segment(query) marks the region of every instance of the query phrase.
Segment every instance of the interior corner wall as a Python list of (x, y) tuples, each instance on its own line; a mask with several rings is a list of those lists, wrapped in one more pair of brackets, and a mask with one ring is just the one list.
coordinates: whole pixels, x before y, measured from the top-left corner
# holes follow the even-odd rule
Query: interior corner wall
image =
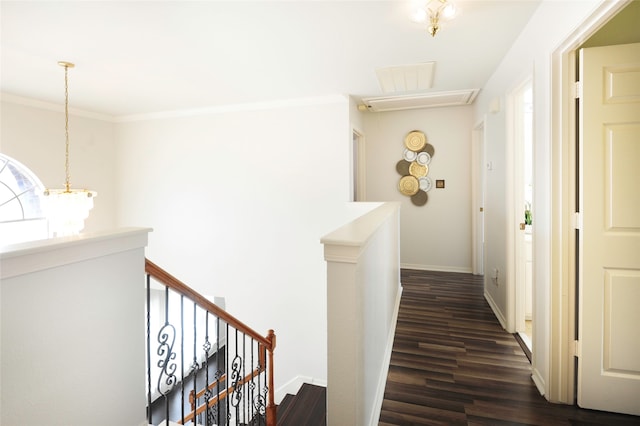
[[(499, 110), (485, 115), (485, 178), (484, 211), (485, 224), (484, 229), (484, 269), (485, 295), (503, 327), (507, 326), (508, 313), (507, 308), (507, 279), (508, 275), (507, 264), (507, 229), (506, 224), (512, 209), (506, 208), (507, 192), (507, 170), (509, 161), (506, 157), (506, 141), (507, 135), (505, 122), (507, 118), (503, 107)], [(499, 103), (504, 106), (504, 99)]]
[[(486, 161), (493, 163), (493, 171), (487, 174), (487, 193), (489, 197), (485, 204), (485, 216), (486, 272), (490, 272), (495, 267), (506, 272), (507, 264), (506, 216), (512, 212), (513, 206), (508, 206), (505, 192), (498, 191), (494, 194), (492, 185), (510, 179), (502, 162), (510, 160), (506, 158), (508, 140), (506, 130), (507, 126), (504, 108), (506, 96), (527, 76), (533, 75), (534, 119), (534, 180), (533, 211), (534, 267), (533, 274), (534, 302), (534, 332), (532, 364), (539, 388), (545, 394), (550, 378), (550, 341), (555, 331), (550, 329), (550, 295), (552, 282), (551, 269), (552, 244), (551, 213), (552, 208), (551, 187), (559, 183), (551, 181), (552, 163), (552, 135), (550, 122), (551, 100), (551, 56), (555, 49), (592, 13), (603, 0), (565, 1), (543, 0), (530, 20), (481, 91), (474, 105), (474, 120), (479, 121), (486, 116), (485, 140)], [(511, 310), (507, 298), (508, 285), (494, 286), (489, 274), (485, 273), (485, 289), (496, 303), (497, 308), (506, 318)]]
[[(401, 203), (401, 267), (411, 269), (434, 270), (471, 273), (471, 138), (473, 126), (471, 106), (427, 109), (422, 109), (364, 114), (364, 129), (366, 137), (366, 185), (367, 201), (397, 201)], [(434, 185), (428, 193), (428, 202), (422, 206), (413, 205), (410, 198), (399, 192), (398, 185), (401, 177), (396, 170), (396, 165), (403, 157), (405, 135), (414, 130), (423, 131), (435, 151), (427, 172)], [(445, 188), (436, 188), (436, 180), (444, 180)]]
[[(0, 152), (13, 158), (35, 173), (45, 186), (51, 188), (64, 188), (65, 178), (65, 143), (63, 106), (58, 111), (21, 103), (8, 102), (3, 100), (0, 109)], [(71, 111), (69, 121), (70, 145), (70, 179), (72, 188), (87, 188), (97, 191), (98, 195), (94, 201), (94, 207), (85, 223), (84, 233), (112, 229), (115, 225), (115, 206), (116, 202), (115, 179), (115, 169), (114, 122), (75, 115)]]
[(225, 297), (228, 311), (263, 335), (272, 327), (278, 337), (275, 358), (276, 391), (301, 375), (326, 384), (327, 341), (326, 269), (320, 237), (342, 225), (349, 192), (350, 155), (349, 100), (343, 96), (320, 102), (268, 108), (206, 113), (117, 123), (117, 168), (120, 202), (117, 221), (120, 226), (144, 225), (152, 228), (147, 251), (149, 258), (204, 295)]
[(358, 109), (358, 102), (353, 97), (349, 97), (349, 113), (351, 129), (350, 130), (354, 129), (359, 131), (363, 131), (364, 125), (364, 118), (366, 113), (363, 112)]

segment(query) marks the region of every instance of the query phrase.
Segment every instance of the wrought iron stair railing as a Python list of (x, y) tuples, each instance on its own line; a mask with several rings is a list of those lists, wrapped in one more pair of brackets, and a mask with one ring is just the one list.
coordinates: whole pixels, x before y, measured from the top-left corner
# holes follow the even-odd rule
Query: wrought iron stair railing
[(255, 425), (276, 426), (276, 406), (274, 402), (273, 355), (276, 343), (276, 337), (272, 329), (264, 337), (231, 315), (223, 309), (147, 259), (145, 266), (146, 275), (147, 379), (147, 421), (153, 425), (177, 424), (210, 426), (217, 425)]

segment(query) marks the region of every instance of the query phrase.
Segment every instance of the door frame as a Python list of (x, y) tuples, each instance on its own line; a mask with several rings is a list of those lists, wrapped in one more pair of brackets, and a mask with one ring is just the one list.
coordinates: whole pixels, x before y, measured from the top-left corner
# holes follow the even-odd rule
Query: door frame
[[(523, 332), (525, 325), (525, 233), (520, 228), (520, 224), (524, 222), (524, 183), (525, 179), (524, 166), (524, 146), (523, 142), (524, 128), (522, 124), (523, 109), (522, 104), (524, 90), (528, 85), (533, 91), (533, 69), (531, 74), (521, 80), (506, 96), (507, 147), (506, 151), (507, 163), (507, 203), (512, 214), (507, 220), (508, 231), (507, 258), (508, 271), (507, 282), (507, 303), (511, 305), (506, 310), (514, 314), (507, 317), (513, 320), (509, 332)], [(536, 128), (534, 124), (532, 131)]]
[(576, 180), (576, 119), (577, 115), (575, 103), (576, 51), (584, 42), (632, 0), (623, 0), (618, 2), (602, 2), (594, 11), (553, 53), (551, 59), (551, 137), (553, 142), (551, 146), (551, 199), (551, 275), (550, 308), (549, 377), (553, 379), (548, 382), (547, 392), (549, 401), (570, 404), (574, 404), (576, 399), (575, 339), (577, 334), (576, 313), (576, 285), (577, 287), (575, 236), (577, 199)]
[(364, 132), (352, 126), (351, 133), (351, 151), (350, 156), (351, 160), (350, 167), (350, 172), (351, 176), (350, 183), (350, 189), (349, 202), (366, 201), (366, 186), (365, 177), (366, 179), (365, 162), (366, 158), (365, 153), (365, 139)]
[(472, 273), (475, 275), (484, 275), (484, 205), (485, 183), (485, 123), (486, 119), (484, 118), (474, 126), (472, 133), (472, 144), (471, 148), (472, 158), (471, 170), (472, 182), (471, 188), (472, 192), (472, 210), (471, 214), (472, 220)]

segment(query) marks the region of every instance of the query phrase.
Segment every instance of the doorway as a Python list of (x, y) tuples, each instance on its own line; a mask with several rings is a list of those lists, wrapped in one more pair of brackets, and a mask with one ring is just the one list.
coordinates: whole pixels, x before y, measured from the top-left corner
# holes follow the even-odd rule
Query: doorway
[(513, 176), (514, 204), (513, 211), (515, 215), (514, 221), (518, 228), (516, 232), (514, 245), (515, 251), (514, 259), (515, 291), (515, 329), (530, 352), (532, 351), (533, 339), (533, 238), (532, 230), (533, 224), (533, 95), (532, 78), (527, 78), (511, 94), (510, 107), (513, 130), (513, 145), (514, 163)]
[[(552, 70), (553, 104), (556, 108), (552, 115), (552, 132), (556, 141), (552, 146), (552, 169), (551, 178), (554, 183), (552, 187), (552, 218), (551, 222), (553, 246), (557, 248), (557, 259), (562, 260), (551, 264), (552, 290), (550, 299), (551, 313), (550, 360), (549, 367), (552, 373), (546, 392), (550, 399), (569, 404), (575, 403), (578, 384), (576, 373), (576, 357), (584, 356), (584, 350), (576, 334), (578, 318), (576, 303), (580, 296), (576, 290), (577, 275), (578, 239), (576, 235), (583, 226), (583, 215), (578, 213), (577, 167), (579, 154), (576, 148), (576, 77), (577, 73), (576, 54), (579, 48), (584, 47), (585, 41), (596, 36), (607, 45), (636, 42), (640, 40), (610, 40), (605, 35), (628, 37), (638, 32), (625, 32), (625, 28), (636, 28), (637, 17), (631, 24), (620, 24), (617, 19), (626, 19), (626, 11), (639, 3), (625, 0), (620, 2), (602, 2), (574, 33), (565, 39), (552, 56)], [(613, 31), (605, 31), (610, 24)], [(594, 388), (604, 390), (601, 385)]]
[(350, 199), (352, 202), (365, 200), (365, 165), (364, 138), (363, 133), (355, 129), (352, 129), (351, 152), (351, 157), (352, 161), (351, 166), (351, 175), (350, 184), (351, 182)]
[(640, 196), (637, 189), (640, 173), (637, 167), (640, 157), (640, 107), (638, 91), (640, 84), (640, 43), (580, 49), (579, 74), (581, 89), (578, 112), (578, 189), (581, 224), (578, 228), (578, 343), (579, 347), (577, 393), (578, 405), (585, 408), (640, 415), (640, 344), (636, 328), (640, 318), (636, 303), (640, 298), (640, 257), (637, 250), (640, 245), (640, 221), (636, 212), (640, 207)]
[(485, 176), (484, 168), (485, 160), (485, 127), (484, 120), (483, 120), (475, 126), (472, 133), (472, 219), (472, 273), (475, 275), (484, 275), (484, 210)]

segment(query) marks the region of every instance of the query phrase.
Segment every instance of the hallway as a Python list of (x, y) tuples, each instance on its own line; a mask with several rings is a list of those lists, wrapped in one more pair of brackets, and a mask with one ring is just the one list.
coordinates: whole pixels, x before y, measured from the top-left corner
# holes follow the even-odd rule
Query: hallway
[(599, 425), (640, 425), (640, 418), (580, 409), (574, 406), (550, 404), (540, 395), (531, 379), (530, 364), (513, 336), (502, 329), (483, 296), (482, 278), (471, 274), (402, 270), (403, 291), (390, 366), (379, 425)]

